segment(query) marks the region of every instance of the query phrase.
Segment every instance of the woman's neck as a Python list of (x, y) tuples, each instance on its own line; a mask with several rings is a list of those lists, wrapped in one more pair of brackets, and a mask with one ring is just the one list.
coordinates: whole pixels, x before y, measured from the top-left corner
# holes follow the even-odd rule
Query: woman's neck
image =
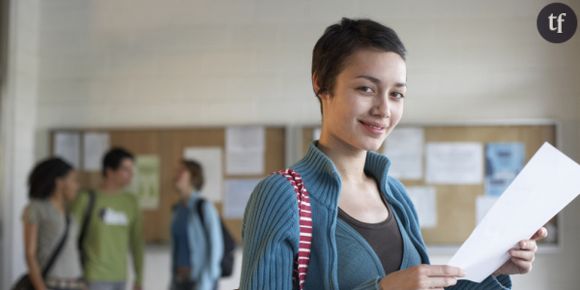
[(55, 193), (53, 193), (50, 199), (51, 202), (56, 209), (60, 212), (64, 213), (65, 211), (65, 201), (62, 195), (62, 194)]
[(323, 136), (318, 143), (318, 147), (322, 151), (332, 160), (340, 174), (343, 182), (354, 182), (356, 183), (364, 181), (366, 178), (364, 170), (367, 152), (359, 149), (355, 149), (347, 144), (338, 140), (333, 140), (333, 138), (326, 138)]

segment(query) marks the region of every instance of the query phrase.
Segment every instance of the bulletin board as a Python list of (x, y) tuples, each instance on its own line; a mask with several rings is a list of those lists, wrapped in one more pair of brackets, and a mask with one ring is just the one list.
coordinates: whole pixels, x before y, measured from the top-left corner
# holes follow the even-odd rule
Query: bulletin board
[[(159, 205), (153, 209), (143, 209), (144, 239), (149, 243), (166, 243), (170, 241), (170, 227), (173, 205), (178, 202), (179, 197), (174, 187), (174, 178), (185, 149), (191, 147), (217, 147), (222, 149), (223, 175), (223, 180), (232, 179), (254, 179), (261, 178), (276, 170), (284, 168), (285, 164), (285, 127), (264, 127), (264, 170), (259, 174), (245, 175), (247, 174), (227, 175), (225, 168), (226, 127), (209, 127), (207, 128), (184, 128), (124, 129), (57, 129), (51, 131), (51, 152), (55, 153), (54, 142), (56, 134), (64, 132), (83, 135), (90, 132), (106, 133), (109, 137), (111, 147), (118, 146), (125, 148), (137, 156), (143, 155), (158, 156), (160, 179), (159, 183), (160, 191)], [(101, 179), (101, 173), (97, 171), (86, 172), (80, 165), (79, 177), (82, 188), (95, 188), (99, 186)], [(225, 224), (237, 241), (241, 241), (241, 233), (242, 221), (240, 217), (233, 219), (224, 219)], [(222, 214), (223, 202), (219, 201), (213, 203)], [(81, 143), (81, 156), (83, 155)], [(219, 194), (223, 197), (223, 192)]]
[[(476, 198), (485, 193), (484, 184), (462, 185), (455, 184), (443, 185), (429, 185), (425, 180), (425, 174), (421, 180), (410, 180), (400, 179), (405, 186), (434, 186), (436, 190), (436, 207), (437, 223), (435, 227), (421, 229), (427, 245), (438, 247), (457, 246), (463, 243), (475, 227), (476, 223)], [(523, 143), (525, 147), (524, 165), (545, 141), (557, 147), (557, 123), (548, 121), (535, 124), (447, 124), (435, 125), (415, 124), (402, 126), (424, 129), (424, 144), (431, 142), (476, 142), (484, 144), (491, 143), (516, 142)], [(546, 243), (557, 246), (560, 239), (559, 218), (555, 217), (549, 224), (551, 230), (552, 240)], [(313, 139), (313, 134), (316, 127), (304, 127), (302, 133), (303, 145), (302, 149), (305, 151)], [(383, 153), (383, 147), (378, 151)]]

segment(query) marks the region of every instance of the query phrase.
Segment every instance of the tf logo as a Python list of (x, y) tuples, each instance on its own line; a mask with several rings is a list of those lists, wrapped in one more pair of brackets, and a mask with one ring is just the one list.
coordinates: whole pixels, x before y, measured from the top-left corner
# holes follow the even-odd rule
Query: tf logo
[(577, 27), (577, 20), (576, 15), (570, 7), (561, 3), (552, 3), (543, 8), (540, 12), (537, 18), (537, 27), (541, 36), (548, 41), (554, 43), (562, 43), (573, 37)]

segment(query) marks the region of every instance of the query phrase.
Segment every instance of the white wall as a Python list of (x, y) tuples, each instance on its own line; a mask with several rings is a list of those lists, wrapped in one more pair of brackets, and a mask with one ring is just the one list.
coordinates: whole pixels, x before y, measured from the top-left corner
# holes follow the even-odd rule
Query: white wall
[(15, 0), (10, 2), (10, 11), (8, 45), (8, 63), (6, 85), (1, 92), (2, 109), (1, 118), (1, 162), (3, 177), (0, 195), (0, 205), (2, 226), (0, 236), (1, 251), (0, 266), (0, 289), (9, 289), (8, 284), (25, 270), (24, 257), (22, 242), (22, 227), (19, 217), (27, 198), (26, 178), (34, 160), (34, 141), (36, 122), (36, 115), (38, 75), (38, 50), (39, 0)]
[[(404, 121), (413, 122), (551, 118), (562, 122), (562, 150), (580, 161), (580, 34), (564, 44), (551, 44), (541, 38), (536, 29), (536, 15), (549, 1), (421, 1), (306, 1), (254, 1), (112, 0), (86, 1), (53, 0), (41, 1), (38, 51), (39, 71), (36, 158), (48, 155), (48, 129), (60, 127), (169, 126), (190, 126), (258, 123), (271, 124), (297, 124), (316, 123), (319, 119), (319, 109), (309, 83), (311, 49), (325, 27), (344, 16), (373, 18), (395, 28), (408, 48), (408, 76), (409, 90)], [(563, 228), (565, 232), (562, 252), (539, 256), (533, 274), (515, 278), (517, 289), (577, 289), (580, 279), (575, 273), (579, 269), (580, 253), (574, 246), (580, 238), (580, 200), (564, 211)], [(576, 12), (580, 13), (580, 3), (567, 1)], [(440, 256), (435, 261), (445, 262), (448, 257)]]

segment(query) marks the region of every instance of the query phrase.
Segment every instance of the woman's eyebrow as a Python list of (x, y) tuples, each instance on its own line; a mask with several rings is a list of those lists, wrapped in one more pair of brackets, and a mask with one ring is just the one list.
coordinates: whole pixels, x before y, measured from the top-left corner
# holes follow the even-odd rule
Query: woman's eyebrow
[[(377, 85), (381, 84), (381, 81), (377, 78), (371, 76), (365, 75), (360, 75), (355, 78), (361, 78), (366, 79), (372, 82)], [(395, 83), (394, 86), (400, 88), (408, 86), (403, 82), (397, 82), (399, 83)]]

